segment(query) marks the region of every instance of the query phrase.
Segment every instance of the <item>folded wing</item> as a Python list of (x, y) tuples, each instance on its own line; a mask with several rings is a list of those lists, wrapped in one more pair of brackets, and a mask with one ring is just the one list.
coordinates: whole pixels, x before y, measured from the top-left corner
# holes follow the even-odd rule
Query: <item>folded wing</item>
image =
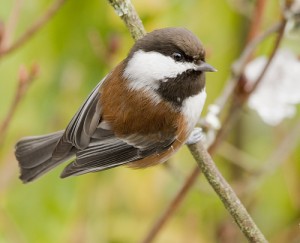
[(172, 144), (174, 142), (174, 138), (169, 138), (164, 141), (160, 142), (153, 142), (149, 143), (147, 140), (147, 137), (137, 136), (133, 139), (140, 141), (134, 144), (126, 142), (123, 140), (115, 137), (110, 139), (103, 142), (98, 140), (92, 142), (86, 149), (78, 151), (76, 154), (76, 160), (68, 165), (64, 170), (61, 176), (62, 178), (72, 175), (78, 175), (86, 173), (99, 171), (108, 169), (125, 164), (139, 160), (156, 153), (157, 154), (161, 153), (168, 149)]

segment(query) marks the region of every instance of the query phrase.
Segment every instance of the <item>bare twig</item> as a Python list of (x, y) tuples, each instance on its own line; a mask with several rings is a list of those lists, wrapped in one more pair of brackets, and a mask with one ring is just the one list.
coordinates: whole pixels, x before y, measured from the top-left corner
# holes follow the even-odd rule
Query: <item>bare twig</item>
[[(246, 63), (243, 62), (243, 69), (238, 69), (239, 72), (242, 71), (239, 76), (239, 79), (236, 85), (242, 85), (239, 87), (235, 86), (235, 90), (230, 91), (232, 92), (236, 91), (234, 97), (232, 105), (224, 121), (222, 126), (217, 135), (215, 141), (210, 148), (210, 150), (214, 150), (218, 143), (223, 140), (224, 137), (228, 132), (231, 126), (237, 119), (241, 110), (240, 108), (244, 105), (250, 96), (255, 90), (263, 78), (271, 64), (282, 40), (284, 31), (286, 25), (286, 21), (284, 18), (279, 25), (278, 34), (273, 48), (269, 58), (264, 68), (257, 79), (254, 84), (251, 88), (247, 90), (247, 86), (242, 82), (243, 78), (242, 74)], [(268, 30), (271, 32), (278, 28), (276, 24), (274, 27)], [(248, 55), (251, 55), (252, 52), (249, 48), (247, 51)], [(242, 57), (244, 61), (248, 60), (246, 55)], [(246, 54), (244, 52), (242, 55)], [(256, 39), (253, 40), (256, 41)]]
[(269, 58), (264, 68), (257, 79), (253, 86), (252, 86), (250, 90), (245, 90), (249, 93), (248, 94), (246, 98), (249, 98), (250, 94), (255, 90), (262, 80), (265, 75), (265, 74), (273, 60), (275, 55), (276, 54), (282, 40), (284, 33), (285, 28), (287, 23), (287, 20), (284, 18), (281, 22), (279, 32), (278, 30), (278, 35), (274, 45), (273, 49)]
[(124, 21), (127, 27), (130, 32), (133, 39), (137, 40), (142, 37), (146, 34), (146, 32), (143, 25), (141, 20), (136, 11), (133, 5), (131, 4), (130, 0), (108, 0), (111, 5), (115, 10), (115, 11), (120, 18)]
[(0, 19), (0, 47), (1, 47), (2, 42), (4, 38), (4, 24)]
[(239, 79), (243, 73), (246, 65), (247, 65), (249, 58), (251, 55), (255, 50), (259, 44), (260, 44), (267, 38), (271, 35), (278, 32), (279, 31), (281, 26), (282, 26), (282, 22), (281, 21), (277, 23), (276, 23), (262, 33), (258, 35), (250, 41), (244, 49), (238, 60), (234, 63), (233, 68), (232, 66), (233, 77)]
[(141, 242), (145, 243), (148, 243), (153, 242), (154, 238), (156, 237), (158, 233), (166, 222), (175, 212), (180, 204), (182, 200), (182, 198), (185, 198), (189, 190), (190, 186), (194, 184), (200, 172), (200, 170), (197, 166), (197, 170), (194, 170), (194, 175), (189, 176), (180, 190), (180, 193), (177, 193), (175, 197), (170, 204), (166, 211), (163, 212), (163, 213), (153, 226), (149, 232), (148, 231), (146, 238)]
[(33, 65), (29, 71), (23, 66), (22, 65), (19, 72), (18, 85), (16, 91), (16, 93), (11, 104), (7, 114), (0, 126), (0, 146), (3, 142), (9, 125), (13, 117), (20, 102), (26, 93), (28, 89), (29, 86), (36, 77), (38, 72), (38, 68), (37, 65)]
[(224, 88), (222, 94), (216, 99), (215, 104), (219, 106), (221, 111), (231, 96), (235, 88), (238, 81), (240, 80), (243, 73), (246, 65), (251, 55), (257, 47), (260, 44), (267, 38), (271, 35), (279, 31), (281, 24), (281, 22), (280, 22), (273, 25), (268, 29), (261, 34), (251, 40), (244, 49), (238, 60), (232, 65), (232, 76), (227, 83), (226, 87)]
[(243, 192), (247, 192), (247, 194), (257, 188), (267, 176), (273, 173), (279, 166), (283, 164), (291, 153), (295, 148), (299, 141), (300, 127), (300, 120), (298, 119), (295, 123), (294, 127), (292, 127), (288, 134), (284, 137), (282, 141), (274, 151), (269, 157), (264, 165), (252, 175), (255, 177), (249, 179), (245, 182), (245, 186), (242, 188)]
[(248, 33), (248, 41), (250, 41), (254, 38), (256, 37), (259, 32), (262, 22), (264, 12), (266, 5), (266, 0), (257, 0), (256, 3), (256, 7), (255, 7), (253, 15), (251, 19), (252, 23), (251, 22), (251, 27)]
[(27, 243), (26, 238), (23, 232), (19, 229), (19, 225), (17, 224), (15, 220), (4, 205), (0, 205), (0, 216), (2, 220), (0, 222), (0, 227), (3, 232), (5, 232), (5, 241), (10, 242)]
[[(225, 158), (231, 162), (229, 163), (231, 163), (237, 166), (243, 170), (251, 174), (253, 174), (255, 171), (253, 164), (259, 164), (259, 162), (257, 159), (243, 151), (237, 148), (231, 144), (227, 142), (223, 142), (221, 147), (218, 151), (218, 155), (219, 155)], [(241, 158), (238, 161), (237, 158)]]
[(274, 172), (286, 159), (290, 153), (294, 150), (296, 146), (299, 141), (300, 127), (300, 120), (298, 120), (295, 124), (295, 126), (289, 131), (288, 135), (284, 138), (280, 144), (275, 150), (273, 154), (271, 154), (269, 158), (262, 168), (258, 171), (258, 174), (264, 175), (265, 174)]
[(223, 203), (226, 208), (239, 226), (241, 230), (250, 242), (267, 242), (265, 238), (250, 216), (247, 211), (234, 192), (230, 186), (223, 177), (215, 165), (212, 159), (201, 142), (197, 142), (199, 143), (192, 145), (188, 145), (191, 152), (206, 178), (215, 191), (219, 196)]
[(19, 18), (19, 14), (23, 1), (24, 0), (15, 0), (14, 3), (14, 4), (9, 17), (5, 26), (3, 30), (3, 34), (2, 39), (0, 45), (0, 50), (5, 49), (10, 44), (14, 34)]
[[(3, 196), (4, 191), (8, 189), (11, 184), (15, 179), (16, 167), (17, 165), (13, 163), (7, 163), (3, 162), (5, 163), (0, 163), (0, 192)], [(6, 158), (1, 158), (2, 161), (11, 161), (11, 155), (10, 155)], [(1, 147), (0, 149), (1, 151)]]
[(95, 55), (102, 64), (104, 62), (105, 65), (109, 67), (112, 63), (111, 62), (114, 55), (120, 48), (120, 41), (118, 36), (116, 35), (112, 35), (109, 37), (108, 44), (104, 43), (104, 40), (100, 37), (98, 32), (95, 30), (91, 30), (88, 34), (88, 38), (90, 42), (91, 47)]
[(35, 33), (39, 30), (52, 18), (65, 2), (67, 0), (56, 0), (49, 8), (45, 13), (44, 15), (43, 15), (30, 27), (12, 44), (11, 45), (0, 50), (0, 57), (11, 53), (27, 42)]

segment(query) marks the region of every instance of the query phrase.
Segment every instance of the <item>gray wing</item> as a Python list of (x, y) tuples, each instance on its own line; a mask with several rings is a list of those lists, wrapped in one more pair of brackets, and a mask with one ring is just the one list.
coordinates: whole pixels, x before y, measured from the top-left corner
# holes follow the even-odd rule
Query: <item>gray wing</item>
[(156, 153), (158, 154), (164, 151), (169, 148), (172, 144), (176, 138), (169, 138), (165, 140), (160, 142), (148, 141), (148, 138), (141, 136), (134, 136), (136, 137), (131, 137), (131, 141), (138, 141), (138, 142), (134, 144), (131, 142), (129, 143), (115, 137), (105, 141), (105, 142), (99, 141), (94, 141), (85, 149), (77, 152), (76, 156), (76, 160), (68, 165), (64, 170), (61, 176), (62, 178), (67, 177), (71, 175), (77, 175), (104, 170), (119, 166), (131, 162), (139, 160)]
[(72, 175), (77, 175), (95, 171), (104, 170), (131, 162), (144, 158), (152, 154), (164, 152), (175, 141), (176, 137), (164, 137), (159, 134), (153, 134), (147, 137), (134, 134), (125, 138), (117, 138), (106, 122), (101, 120), (101, 108), (99, 102), (100, 94), (99, 89), (105, 78), (95, 87), (95, 88), (81, 107), (72, 119), (56, 146), (52, 155), (53, 159), (58, 160), (63, 158), (70, 154), (70, 151), (76, 151), (76, 157), (75, 161), (69, 164), (62, 173), (61, 177), (66, 177)]
[(75, 115), (74, 116), (68, 125), (63, 135), (57, 144), (54, 150), (52, 155), (54, 159), (59, 159), (64, 157), (74, 147), (79, 150), (86, 148), (89, 145), (92, 134), (94, 133), (100, 121), (101, 117), (101, 108), (98, 103), (99, 103), (99, 98), (100, 96), (99, 89), (105, 78), (94, 88), (94, 89)]

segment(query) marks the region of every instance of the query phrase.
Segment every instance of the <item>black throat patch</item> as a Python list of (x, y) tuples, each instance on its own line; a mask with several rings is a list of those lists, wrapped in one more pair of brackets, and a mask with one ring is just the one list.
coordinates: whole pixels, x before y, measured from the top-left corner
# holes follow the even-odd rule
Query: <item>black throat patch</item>
[(160, 81), (159, 87), (157, 91), (160, 96), (165, 100), (180, 108), (182, 104), (185, 99), (198, 94), (204, 89), (205, 85), (205, 74), (202, 72), (198, 72), (190, 70), (181, 74), (174, 78), (165, 79)]

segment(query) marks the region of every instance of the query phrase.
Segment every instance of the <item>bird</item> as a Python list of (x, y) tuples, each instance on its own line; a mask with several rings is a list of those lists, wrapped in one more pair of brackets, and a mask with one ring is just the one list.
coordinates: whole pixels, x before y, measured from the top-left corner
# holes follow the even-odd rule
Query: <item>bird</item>
[(157, 165), (166, 161), (186, 143), (194, 143), (200, 140), (202, 135), (200, 129), (195, 127), (204, 105), (206, 97), (205, 84), (205, 73), (217, 71), (214, 67), (205, 62), (205, 50), (201, 41), (188, 29), (181, 27), (169, 27), (151, 31), (135, 42), (125, 59), (118, 64), (109, 74), (102, 79), (90, 94), (64, 130), (44, 135), (26, 137), (19, 140), (15, 147), (15, 155), (20, 167), (20, 179), (25, 183), (33, 181), (63, 162), (69, 162), (60, 175), (61, 178), (93, 172), (101, 171), (123, 165), (137, 169)]

